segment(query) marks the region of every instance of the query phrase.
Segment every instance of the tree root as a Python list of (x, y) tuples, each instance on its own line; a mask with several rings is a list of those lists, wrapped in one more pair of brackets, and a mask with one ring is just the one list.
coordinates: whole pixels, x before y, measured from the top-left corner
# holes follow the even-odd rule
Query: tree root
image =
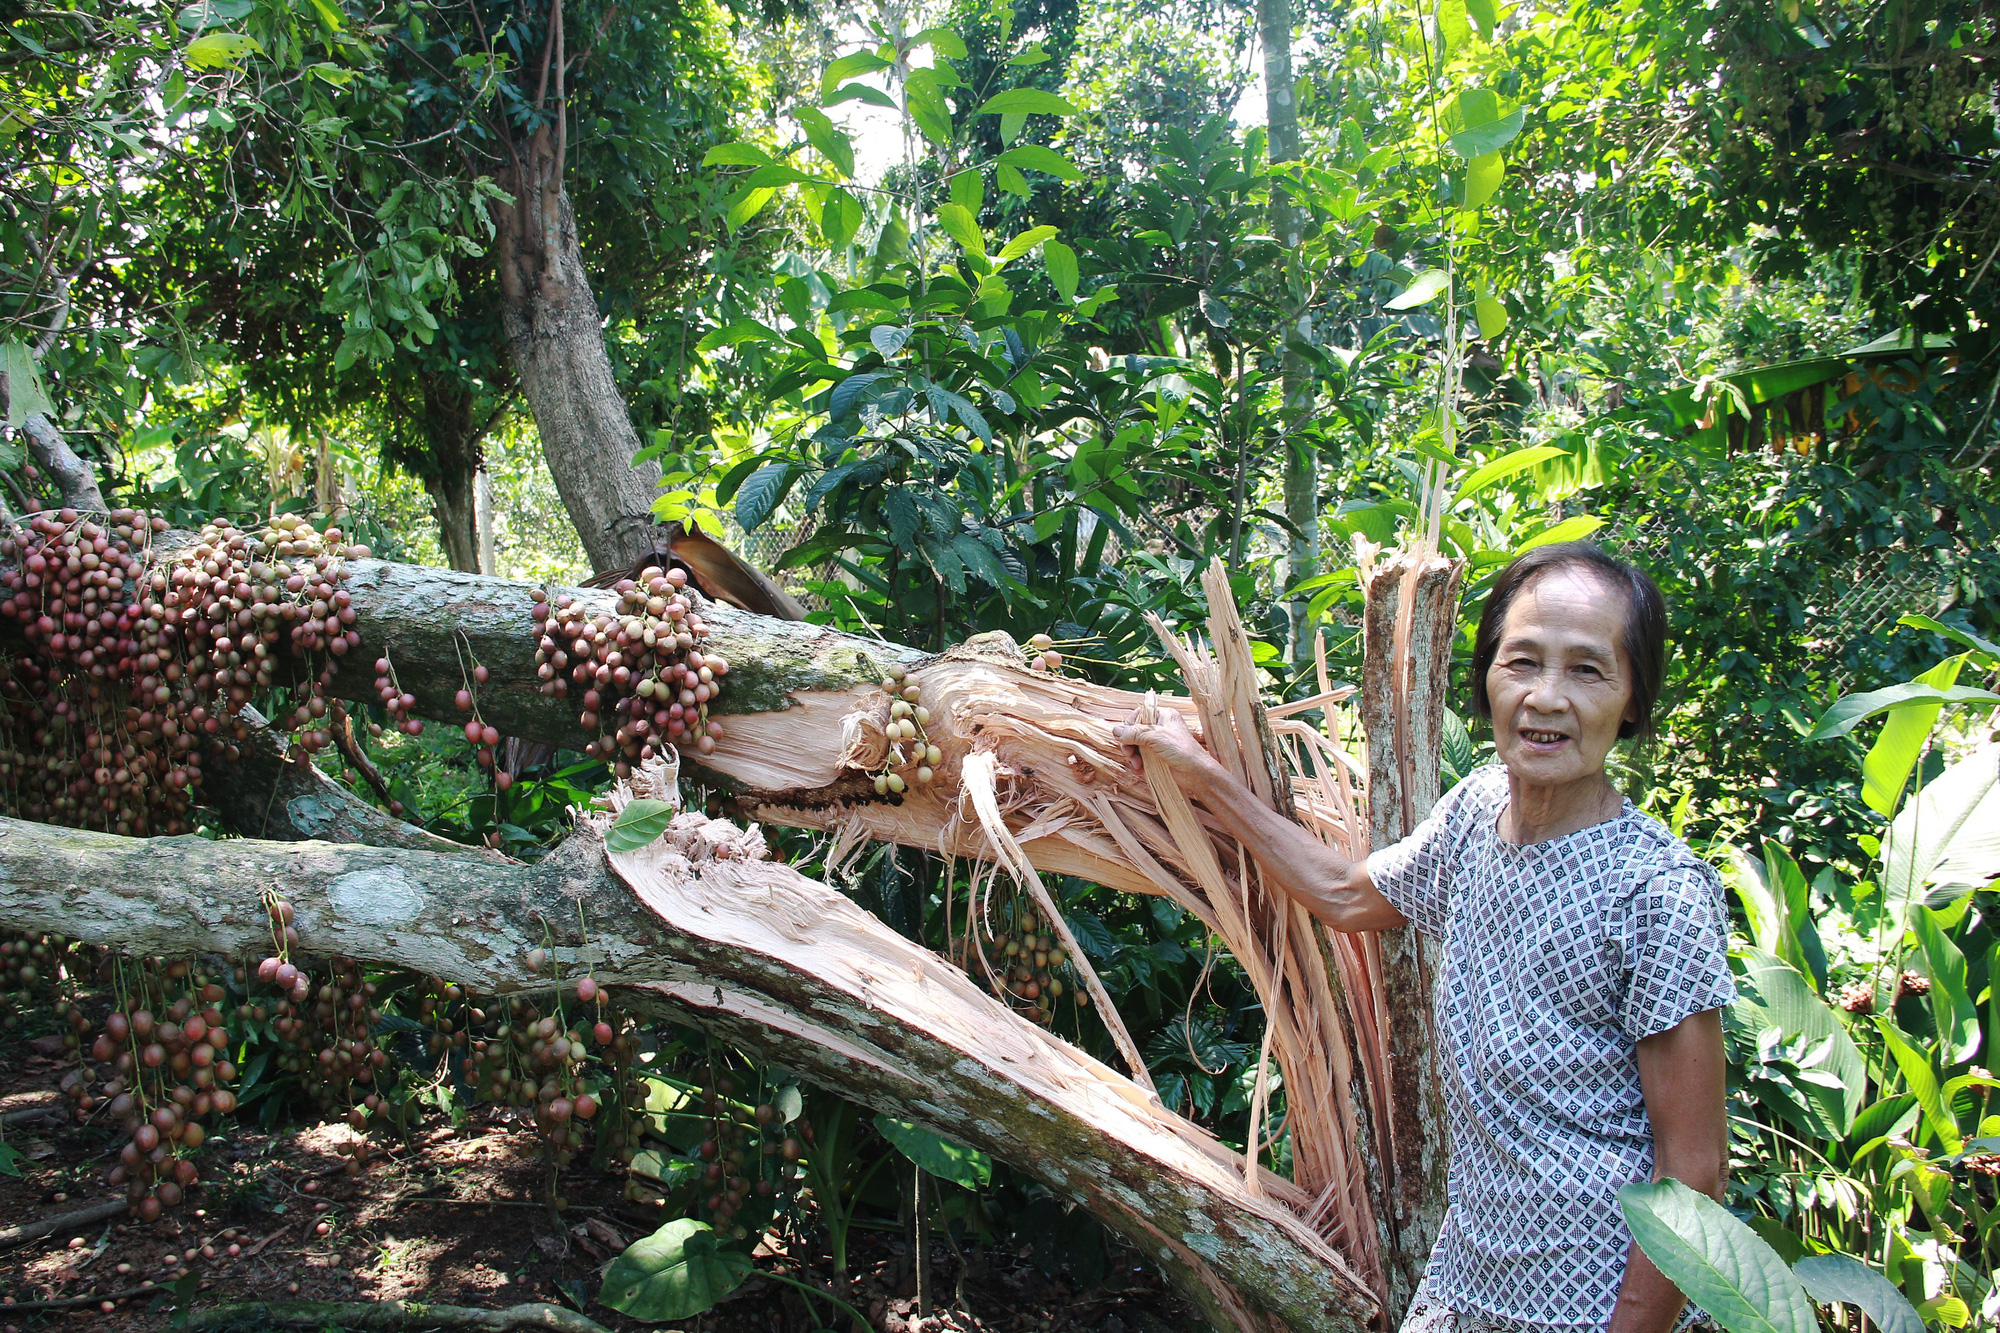
[(61, 1231), (75, 1229), (125, 1214), (129, 1206), (124, 1199), (99, 1203), (79, 1210), (0, 1230), (0, 1248), (6, 1248)]

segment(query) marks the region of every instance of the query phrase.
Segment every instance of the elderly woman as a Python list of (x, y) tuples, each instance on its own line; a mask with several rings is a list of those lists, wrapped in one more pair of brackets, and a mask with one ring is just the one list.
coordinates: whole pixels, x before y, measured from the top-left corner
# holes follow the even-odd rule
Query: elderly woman
[(1434, 984), (1450, 1119), (1449, 1210), (1404, 1330), (1602, 1330), (1662, 1333), (1695, 1313), (1631, 1240), (1614, 1196), (1625, 1183), (1668, 1176), (1715, 1196), (1726, 1166), (1725, 1061), (1719, 1010), (1733, 999), (1721, 886), (1715, 873), (1657, 821), (1633, 808), (1606, 776), (1605, 759), (1617, 740), (1649, 732), (1665, 666), (1664, 600), (1647, 575), (1585, 543), (1543, 547), (1512, 561), (1491, 587), (1476, 636), (1471, 673), (1474, 711), (1491, 720), (1499, 762), (1465, 778), (1408, 839), (1351, 862), (1263, 804), (1222, 769), (1170, 711), (1158, 725), (1125, 727), (1119, 738), (1167, 760), (1184, 788), (1255, 854), (1267, 877), (1334, 929), (1359, 932), (1412, 924), (1443, 941), (1443, 967)]

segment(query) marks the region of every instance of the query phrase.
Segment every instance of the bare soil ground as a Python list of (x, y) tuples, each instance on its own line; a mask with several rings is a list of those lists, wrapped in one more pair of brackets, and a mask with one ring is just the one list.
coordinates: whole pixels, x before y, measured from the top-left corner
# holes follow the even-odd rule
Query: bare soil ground
[[(481, 1111), (459, 1128), (439, 1115), (382, 1154), (359, 1179), (346, 1177), (336, 1144), (351, 1133), (344, 1125), (261, 1130), (243, 1123), (204, 1146), (204, 1182), (151, 1226), (118, 1215), (0, 1249), (0, 1333), (84, 1326), (120, 1331), (170, 1328), (175, 1306), (257, 1300), (422, 1301), (493, 1308), (540, 1300), (580, 1310), (610, 1330), (646, 1328), (594, 1303), (601, 1269), (619, 1248), (669, 1220), (656, 1209), (624, 1199), (623, 1176), (578, 1165), (563, 1174), (567, 1209), (558, 1215), (536, 1200), (544, 1172), (528, 1136)], [(1115, 1251), (1106, 1282), (1085, 1291), (1035, 1265), (1031, 1249), (996, 1245), (954, 1248), (942, 1237), (931, 1247), (932, 1314), (918, 1312), (910, 1242), (899, 1232), (854, 1232), (852, 1302), (880, 1333), (1083, 1330), (1099, 1333), (1171, 1333), (1200, 1325), (1154, 1271)], [(75, 1062), (56, 1036), (0, 1038), (0, 1134), (21, 1156), (19, 1177), (0, 1176), (0, 1230), (72, 1213), (119, 1197), (102, 1182), (119, 1140), (101, 1118), (78, 1125), (56, 1088)], [(721, 1305), (680, 1325), (684, 1333), (801, 1333), (850, 1325), (823, 1300), (812, 1313), (798, 1291), (760, 1276), (777, 1271), (824, 1289), (831, 1278), (822, 1233), (765, 1236), (755, 1250), (759, 1272)]]

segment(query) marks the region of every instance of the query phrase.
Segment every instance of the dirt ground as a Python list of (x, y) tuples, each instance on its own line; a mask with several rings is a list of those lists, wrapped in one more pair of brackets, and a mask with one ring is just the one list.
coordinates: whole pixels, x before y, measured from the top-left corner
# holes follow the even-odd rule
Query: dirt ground
[[(422, 1301), (493, 1308), (540, 1300), (579, 1309), (610, 1330), (647, 1328), (593, 1303), (601, 1269), (618, 1249), (669, 1219), (652, 1207), (623, 1199), (623, 1177), (578, 1165), (563, 1175), (567, 1209), (559, 1217), (535, 1200), (543, 1172), (527, 1135), (477, 1111), (462, 1129), (438, 1115), (351, 1180), (337, 1147), (346, 1125), (264, 1131), (242, 1124), (203, 1148), (204, 1182), (151, 1226), (118, 1215), (0, 1249), (0, 1333), (79, 1326), (111, 1330), (168, 1329), (176, 1301), (192, 1298), (194, 1308), (248, 1300)], [(910, 1242), (899, 1232), (855, 1231), (851, 1245), (855, 1304), (881, 1333), (1092, 1329), (1093, 1333), (1168, 1333), (1200, 1326), (1154, 1270), (1115, 1256), (1106, 1282), (1085, 1292), (1037, 1268), (1028, 1249), (976, 1245), (958, 1254), (942, 1239), (932, 1246), (933, 1314), (919, 1316)], [(6, 1143), (23, 1155), (20, 1177), (0, 1176), (0, 1230), (116, 1200), (102, 1178), (119, 1141), (102, 1118), (78, 1125), (56, 1088), (75, 1061), (54, 1036), (0, 1038), (0, 1110)], [(821, 1233), (766, 1236), (755, 1250), (759, 1272), (716, 1309), (680, 1324), (683, 1333), (799, 1333), (850, 1326), (822, 1300), (811, 1315), (798, 1291), (760, 1276), (777, 1271), (824, 1290), (831, 1276)]]

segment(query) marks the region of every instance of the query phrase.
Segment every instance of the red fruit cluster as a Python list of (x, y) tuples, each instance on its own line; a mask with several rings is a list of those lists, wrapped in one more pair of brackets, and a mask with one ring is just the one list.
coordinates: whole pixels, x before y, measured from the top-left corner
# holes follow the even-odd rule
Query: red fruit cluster
[(125, 1186), (129, 1203), (143, 1222), (182, 1202), (184, 1191), (199, 1181), (199, 1168), (189, 1156), (210, 1134), (204, 1121), (236, 1110), (231, 1037), (220, 1006), (227, 993), (221, 985), (195, 974), (190, 962), (128, 962), (115, 965), (126, 1003), (109, 1015), (87, 1051), (95, 1072), (71, 1071), (61, 1085), (81, 1113), (91, 1111), (101, 1097), (127, 1137), (107, 1178), (113, 1186)]
[(623, 1086), (638, 1045), (636, 1033), (609, 1007), (605, 993), (587, 976), (575, 988), (583, 1012), (569, 1014), (558, 996), (547, 1013), (526, 996), (509, 999), (504, 1016), (472, 1009), (467, 1071), (467, 1082), (491, 1101), (527, 1112), (549, 1163), (558, 1170), (570, 1164), (586, 1139), (586, 1127), (610, 1107), (617, 1112), (598, 1126), (604, 1149), (623, 1162), (632, 1159), (639, 1137), (624, 1108), (627, 1100), (606, 1093)]
[(713, 1124), (712, 1136), (699, 1144), (695, 1152), (702, 1162), (702, 1182), (709, 1192), (701, 1203), (716, 1231), (739, 1238), (745, 1233), (736, 1218), (756, 1199), (767, 1199), (794, 1188), (802, 1173), (796, 1164), (813, 1143), (813, 1126), (804, 1118), (785, 1125), (776, 1108), (766, 1101), (749, 1108), (733, 1099), (738, 1086), (733, 1075), (710, 1066), (701, 1104)]
[(197, 543), (169, 560), (158, 560), (152, 544), (166, 520), (123, 508), (101, 518), (66, 510), (33, 516), (19, 535), (0, 541), (0, 557), (13, 560), (0, 582), (0, 613), (18, 623), (31, 648), (0, 679), (0, 813), (139, 836), (188, 832), (188, 816), (206, 757), (231, 757), (247, 730), (239, 715), (255, 691), (288, 690), (292, 707), (279, 710), (275, 724), (298, 732), (309, 751), (328, 745), (326, 688), (335, 658), (358, 644), (341, 560), (366, 548), (342, 548), (337, 528), (322, 536), (302, 520), (279, 518), (254, 536), (220, 521), (205, 526)]
[(374, 688), (392, 725), (398, 730), (412, 736), (421, 735), (424, 723), (413, 714), (417, 702), (414, 695), (404, 690), (397, 679), (391, 659), (386, 654), (374, 662)]
[(681, 571), (649, 567), (636, 579), (620, 580), (613, 589), (619, 598), (614, 612), (595, 612), (566, 594), (556, 597), (553, 608), (538, 589), (532, 613), (542, 632), (535, 658), (542, 693), (566, 698), (573, 683), (581, 692), (580, 725), (587, 731), (598, 731), (609, 722), (613, 731), (586, 744), (587, 754), (614, 762), (619, 776), (630, 776), (631, 765), (663, 752), (667, 745), (691, 744), (702, 754), (711, 753), (723, 728), (710, 717), (710, 708), (730, 667), (726, 660), (705, 650), (709, 630)]

